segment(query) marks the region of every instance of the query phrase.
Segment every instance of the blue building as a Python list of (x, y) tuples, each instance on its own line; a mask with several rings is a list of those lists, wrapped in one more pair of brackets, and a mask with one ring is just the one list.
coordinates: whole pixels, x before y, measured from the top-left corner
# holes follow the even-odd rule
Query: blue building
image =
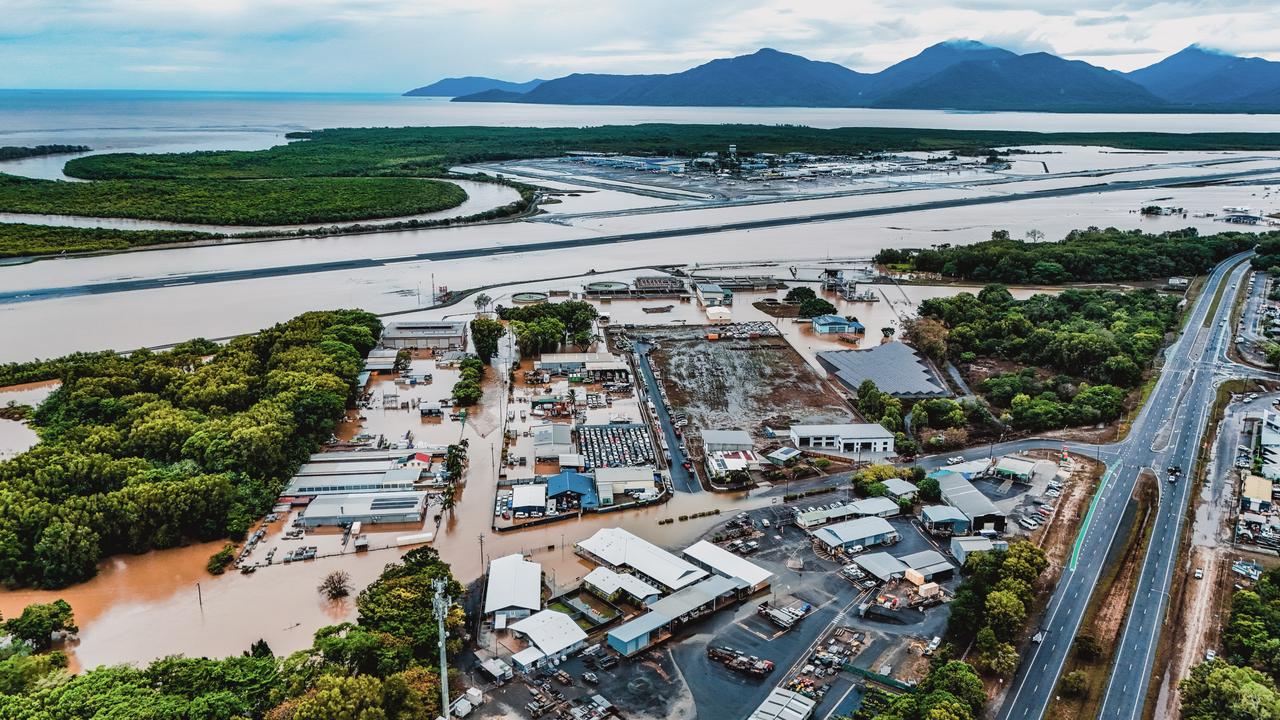
[(811, 319), (813, 331), (818, 334), (851, 334), (860, 335), (865, 334), (865, 327), (859, 322), (855, 320), (850, 320), (837, 315), (821, 315)]
[(558, 474), (546, 478), (547, 486), (547, 498), (556, 500), (567, 499), (576, 500), (582, 509), (594, 509), (599, 507), (599, 500), (594, 480), (591, 476), (566, 470)]

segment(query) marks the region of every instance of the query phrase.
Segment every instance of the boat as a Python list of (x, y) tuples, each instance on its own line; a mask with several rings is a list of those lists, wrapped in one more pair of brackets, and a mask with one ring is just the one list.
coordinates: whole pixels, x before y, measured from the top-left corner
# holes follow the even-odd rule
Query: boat
[(674, 306), (672, 305), (663, 305), (665, 306), (649, 307), (642, 307), (643, 312), (651, 314), (671, 312)]

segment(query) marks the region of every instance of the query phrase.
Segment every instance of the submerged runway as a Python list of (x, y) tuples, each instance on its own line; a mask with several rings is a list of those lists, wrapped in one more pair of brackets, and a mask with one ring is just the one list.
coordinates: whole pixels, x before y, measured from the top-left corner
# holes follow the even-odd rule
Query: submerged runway
[(117, 293), (187, 285), (206, 284), (371, 268), (406, 263), (443, 261), (627, 243), (658, 239), (716, 234), (725, 232), (772, 228), (942, 209), (1064, 197), (1094, 193), (1113, 192), (1190, 184), (1212, 184), (1280, 173), (1278, 167), (1214, 174), (1112, 182), (1026, 192), (1008, 195), (969, 197), (788, 217), (775, 218), (542, 242), (536, 242), (432, 252), (385, 258), (358, 258), (314, 263), (133, 279), (96, 283), (0, 292), (0, 305), (77, 296)]

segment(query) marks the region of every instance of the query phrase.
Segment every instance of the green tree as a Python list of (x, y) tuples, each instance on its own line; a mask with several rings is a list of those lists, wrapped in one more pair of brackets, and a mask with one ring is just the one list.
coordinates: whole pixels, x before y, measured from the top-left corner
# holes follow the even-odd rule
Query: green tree
[(65, 601), (60, 599), (46, 604), (32, 604), (25, 607), (20, 616), (6, 620), (3, 626), (6, 633), (15, 638), (26, 643), (39, 653), (51, 648), (53, 633), (74, 634), (78, 632), (71, 606)]
[(945, 691), (965, 704), (974, 716), (980, 716), (986, 701), (986, 694), (981, 681), (970, 665), (961, 661), (952, 660), (934, 668), (919, 685), (919, 691), (926, 695), (939, 691)]
[(799, 306), (798, 315), (802, 318), (811, 318), (835, 313), (837, 308), (829, 302), (820, 298), (810, 298), (800, 302)]
[(49, 524), (40, 534), (34, 549), (33, 561), (40, 574), (42, 586), (53, 588), (62, 587), (91, 577), (101, 556), (99, 535), (89, 528), (61, 521), (56, 521)]
[(997, 636), (1003, 640), (1009, 640), (1015, 637), (1021, 629), (1026, 619), (1027, 613), (1026, 608), (1019, 598), (1011, 592), (1003, 590), (997, 590), (989, 593), (986, 598), (985, 605), (986, 616)]
[(1087, 676), (1083, 670), (1076, 670), (1064, 675), (1060, 683), (1060, 689), (1063, 694), (1070, 697), (1084, 697), (1087, 693)]
[(476, 353), (483, 362), (487, 363), (498, 354), (500, 340), (507, 332), (506, 328), (501, 321), (490, 318), (475, 318), (470, 323), (470, 327), (473, 344)]
[(789, 289), (784, 298), (785, 302), (801, 303), (807, 300), (811, 300), (817, 297), (816, 292), (811, 288), (804, 286), (796, 286)]

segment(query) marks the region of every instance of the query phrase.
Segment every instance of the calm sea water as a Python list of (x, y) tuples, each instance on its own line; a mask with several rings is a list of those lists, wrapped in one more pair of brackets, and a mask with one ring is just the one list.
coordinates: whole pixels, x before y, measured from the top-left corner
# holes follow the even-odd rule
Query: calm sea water
[(1050, 131), (1271, 131), (1277, 128), (1276, 116), (1256, 115), (960, 113), (938, 111), (811, 108), (726, 108), (583, 106), (465, 103), (452, 103), (443, 99), (371, 94), (27, 90), (0, 90), (0, 145), (51, 142), (86, 144), (99, 148), (214, 147), (219, 135), (230, 134), (226, 144), (239, 148), (281, 142), (286, 131), (330, 127), (432, 125), (573, 126), (658, 122), (800, 124), (817, 127), (873, 126)]

